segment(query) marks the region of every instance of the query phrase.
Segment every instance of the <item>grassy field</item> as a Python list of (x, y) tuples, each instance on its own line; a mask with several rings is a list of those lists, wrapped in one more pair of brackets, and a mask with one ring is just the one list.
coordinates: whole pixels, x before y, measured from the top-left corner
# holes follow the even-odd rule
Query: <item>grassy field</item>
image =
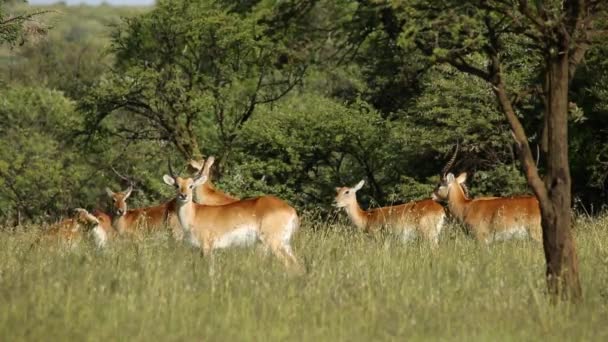
[(35, 233), (0, 232), (0, 341), (37, 340), (264, 340), (347, 341), (380, 340), (534, 340), (553, 338), (560, 340), (608, 340), (608, 217), (577, 222), (576, 230), (585, 300), (580, 306), (549, 304), (545, 293), (542, 248), (532, 242), (513, 241), (482, 248), (455, 226), (448, 227), (438, 250), (432, 251), (424, 242), (403, 245), (391, 238), (371, 239), (339, 224), (312, 224), (305, 220), (295, 242), (295, 251), (309, 270), (305, 276), (287, 276), (280, 263), (256, 249), (234, 249), (218, 253), (215, 276), (209, 277), (207, 261), (195, 250), (176, 243), (164, 235), (151, 236), (139, 242), (120, 241), (104, 251), (98, 251), (90, 244), (83, 244), (72, 250), (46, 244), (30, 249)]

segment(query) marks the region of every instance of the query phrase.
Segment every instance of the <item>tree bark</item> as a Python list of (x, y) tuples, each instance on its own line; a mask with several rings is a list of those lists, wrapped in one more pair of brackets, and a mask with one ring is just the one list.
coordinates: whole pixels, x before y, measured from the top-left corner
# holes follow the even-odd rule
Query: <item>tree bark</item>
[(567, 38), (563, 37), (562, 46), (549, 49), (546, 59), (547, 67), (547, 107), (545, 111), (547, 135), (547, 173), (545, 177), (545, 186), (547, 190), (549, 203), (541, 207), (550, 210), (542, 210), (543, 244), (547, 266), (546, 273), (549, 293), (556, 299), (559, 295), (564, 299), (578, 300), (583, 296), (579, 278), (578, 259), (574, 240), (571, 230), (571, 183), (568, 154), (568, 100), (569, 62)]

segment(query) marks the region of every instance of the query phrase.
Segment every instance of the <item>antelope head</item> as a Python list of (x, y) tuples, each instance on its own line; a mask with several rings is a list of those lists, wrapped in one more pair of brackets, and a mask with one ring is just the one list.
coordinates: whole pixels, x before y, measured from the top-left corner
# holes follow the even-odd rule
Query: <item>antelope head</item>
[(468, 197), (468, 190), (464, 182), (466, 181), (467, 175), (466, 173), (462, 173), (456, 178), (452, 173), (448, 173), (445, 178), (437, 187), (433, 193), (432, 198), (437, 201), (447, 201), (449, 193), (455, 186), (460, 186), (463, 190), (466, 197)]
[(126, 201), (131, 194), (133, 190), (133, 186), (131, 184), (125, 191), (121, 192), (114, 192), (110, 189), (106, 187), (106, 192), (108, 196), (112, 199), (112, 212), (115, 216), (119, 217), (125, 215), (127, 211), (127, 206)]
[(203, 166), (199, 168), (199, 171), (192, 177), (183, 178), (175, 174), (170, 161), (168, 163), (169, 174), (166, 174), (162, 177), (165, 183), (175, 188), (177, 192), (177, 200), (181, 203), (187, 203), (193, 200), (193, 189), (203, 184), (208, 180), (209, 170), (214, 161), (214, 157), (210, 156), (205, 162)]
[[(443, 168), (440, 174), (440, 183), (436, 187), (432, 194), (432, 199), (436, 201), (447, 201), (447, 187), (448, 183), (447, 178), (448, 173), (455, 163), (459, 147), (458, 141), (457, 143), (454, 152), (454, 153), (450, 159)], [(453, 173), (452, 176), (453, 178)]]
[(356, 196), (356, 192), (362, 188), (365, 182), (363, 179), (358, 184), (351, 188), (349, 187), (336, 187), (336, 196), (334, 200), (334, 206), (341, 208), (348, 206), (352, 203), (357, 201)]

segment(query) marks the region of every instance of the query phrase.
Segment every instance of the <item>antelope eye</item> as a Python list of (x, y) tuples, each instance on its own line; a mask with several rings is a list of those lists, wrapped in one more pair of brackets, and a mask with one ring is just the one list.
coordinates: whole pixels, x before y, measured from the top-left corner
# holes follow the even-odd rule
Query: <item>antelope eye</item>
[(350, 190), (348, 190), (344, 192), (346, 193), (344, 194), (349, 194), (350, 192)]
[(193, 188), (193, 184), (190, 184), (189, 187), (191, 190)]
[(114, 199), (113, 197), (112, 200), (115, 204), (116, 200), (115, 197)]

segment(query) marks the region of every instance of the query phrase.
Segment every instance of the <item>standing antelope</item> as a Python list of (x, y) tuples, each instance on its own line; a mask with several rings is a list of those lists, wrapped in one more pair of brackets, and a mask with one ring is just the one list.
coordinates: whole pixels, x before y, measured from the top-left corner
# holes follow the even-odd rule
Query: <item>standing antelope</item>
[[(205, 183), (195, 188), (194, 199), (197, 203), (207, 205), (222, 205), (236, 202), (240, 200), (215, 188), (209, 178)], [(214, 158), (211, 158), (211, 163), (205, 163), (204, 158), (198, 161), (194, 160), (190, 160), (189, 165), (193, 172), (193, 176), (203, 173), (207, 174), (210, 179), (210, 167), (212, 166)]]
[(194, 245), (202, 248), (203, 254), (212, 257), (213, 250), (232, 246), (245, 245), (252, 245), (259, 241), (289, 268), (293, 267), (299, 271), (303, 271), (292, 251), (291, 244), (292, 235), (299, 229), (299, 219), (295, 209), (283, 201), (273, 196), (264, 196), (246, 199), (220, 206), (213, 206), (200, 204), (193, 202), (193, 189), (204, 184), (207, 180), (209, 167), (215, 159), (209, 156), (202, 171), (193, 178), (183, 178), (175, 175), (169, 162), (169, 175), (164, 175), (163, 179), (165, 183), (176, 188), (176, 207), (177, 215), (185, 236)]
[(361, 209), (357, 201), (356, 192), (362, 188), (365, 182), (362, 179), (356, 186), (351, 188), (345, 187), (336, 188), (335, 206), (344, 208), (352, 222), (360, 229), (366, 232), (371, 233), (384, 228), (388, 228), (398, 234), (405, 241), (411, 240), (418, 235), (420, 235), (429, 240), (433, 246), (437, 246), (439, 236), (443, 227), (445, 216), (445, 212), (442, 206), (431, 199), (411, 202), (405, 204), (378, 208), (365, 211)]
[(540, 242), (542, 238), (541, 218), (538, 200), (533, 196), (503, 197), (485, 197), (473, 199), (468, 198), (468, 191), (465, 184), (466, 178), (466, 173), (462, 173), (457, 177), (447, 172), (454, 163), (458, 147), (454, 155), (442, 172), (442, 182), (438, 185), (433, 194), (433, 198), (438, 200), (447, 201), (449, 210), (457, 219), (464, 223), (467, 228), (478, 240), (488, 244), (494, 241), (529, 237)]
[(152, 231), (161, 228), (167, 223), (173, 234), (176, 239), (181, 239), (181, 234), (179, 228), (179, 224), (175, 215), (175, 199), (165, 203), (155, 206), (127, 210), (127, 205), (126, 201), (132, 193), (133, 187), (129, 186), (128, 190), (121, 192), (114, 192), (110, 189), (106, 187), (106, 193), (113, 200), (111, 213), (112, 221), (112, 226), (121, 234), (134, 234), (138, 233), (140, 227), (147, 231)]

